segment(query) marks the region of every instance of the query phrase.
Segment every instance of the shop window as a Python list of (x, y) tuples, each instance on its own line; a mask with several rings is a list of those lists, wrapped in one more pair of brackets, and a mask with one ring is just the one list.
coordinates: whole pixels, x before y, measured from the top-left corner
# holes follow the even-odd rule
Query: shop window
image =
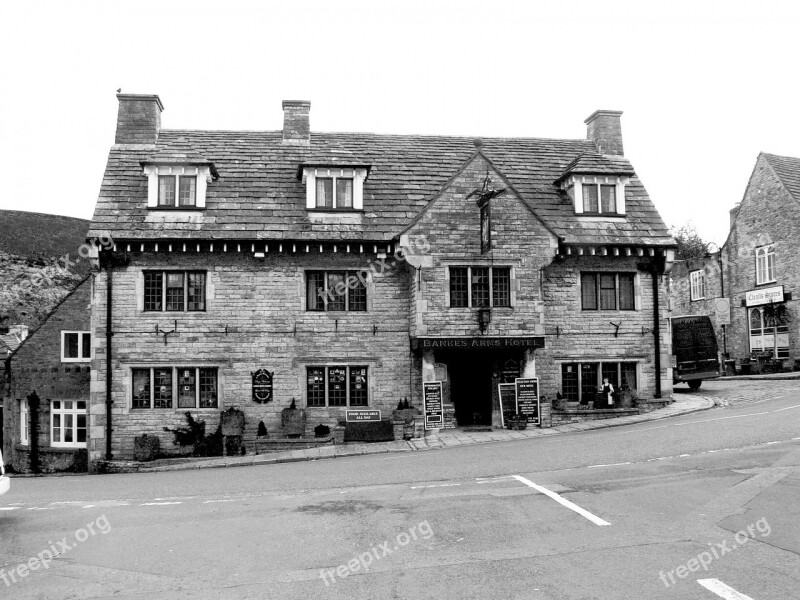
[(788, 325), (784, 316), (784, 311), (776, 307), (783, 305), (776, 305), (769, 307), (757, 307), (749, 309), (750, 338), (750, 352), (767, 353), (773, 358), (778, 359), (789, 358), (790, 354), (789, 335)]
[(756, 248), (756, 283), (759, 285), (776, 281), (775, 274), (775, 254), (774, 245), (770, 245)]
[(351, 271), (306, 271), (306, 311), (342, 311), (365, 312), (367, 308), (367, 295), (366, 282), (361, 272)]
[(61, 362), (87, 362), (91, 360), (91, 337), (90, 332), (70, 331), (61, 331)]
[(53, 400), (51, 404), (51, 447), (85, 447), (87, 438), (87, 401), (67, 400)]
[(511, 307), (511, 267), (454, 266), (449, 268), (449, 275), (450, 307), (454, 308), (481, 307)]
[(703, 270), (698, 270), (690, 272), (690, 297), (692, 301), (705, 299), (705, 274)]
[(598, 273), (581, 273), (581, 304), (582, 310), (635, 310), (635, 274), (629, 273), (613, 273), (602, 272)]
[(144, 311), (205, 311), (206, 297), (206, 273), (198, 271), (144, 271)]
[(637, 388), (637, 363), (630, 362), (602, 361), (604, 362), (587, 362), (565, 363), (561, 364), (561, 394), (566, 400), (585, 404), (589, 401), (594, 401), (595, 397), (602, 385), (603, 378), (607, 378), (617, 391)]
[(181, 409), (192, 408), (216, 408), (218, 404), (218, 369), (214, 367), (187, 367), (168, 367), (136, 368), (132, 369), (132, 409), (171, 409), (174, 405)]
[(364, 366), (358, 366), (337, 365), (335, 366), (317, 366), (307, 367), (307, 406), (312, 407), (323, 407), (368, 406), (368, 368)]

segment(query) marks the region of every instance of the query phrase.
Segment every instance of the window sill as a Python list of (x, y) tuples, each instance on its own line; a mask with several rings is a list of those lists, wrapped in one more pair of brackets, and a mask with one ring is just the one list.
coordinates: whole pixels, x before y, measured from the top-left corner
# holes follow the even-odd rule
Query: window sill
[(90, 358), (76, 359), (68, 359), (62, 358), (61, 361), (62, 364), (91, 364), (92, 359)]
[(164, 206), (156, 206), (154, 207), (147, 207), (148, 212), (149, 211), (181, 212), (185, 211), (189, 212), (200, 211), (205, 211), (207, 207), (187, 206), (176, 207)]
[(756, 287), (760, 286), (773, 284), (777, 283), (777, 279), (772, 279), (774, 280), (765, 281), (758, 283), (756, 283)]
[(360, 214), (364, 213), (364, 209), (340, 208), (316, 208), (308, 208), (306, 209), (308, 213), (316, 213), (339, 214)]

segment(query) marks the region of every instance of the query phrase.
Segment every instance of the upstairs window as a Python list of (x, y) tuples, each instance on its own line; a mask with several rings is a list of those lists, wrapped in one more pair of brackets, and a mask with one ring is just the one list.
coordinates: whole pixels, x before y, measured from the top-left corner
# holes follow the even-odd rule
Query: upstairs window
[(162, 210), (191, 210), (205, 208), (206, 194), (209, 183), (213, 180), (212, 173), (216, 176), (216, 171), (212, 165), (191, 166), (179, 165), (145, 164), (144, 173), (148, 178), (148, 208)]
[(450, 307), (455, 308), (478, 307), (511, 307), (511, 267), (493, 267), (472, 266), (468, 267), (449, 267), (450, 289)]
[(630, 178), (626, 175), (608, 175), (572, 174), (557, 181), (572, 202), (576, 215), (584, 215), (590, 217), (624, 217), (626, 213), (626, 186), (630, 184)]
[(581, 304), (582, 310), (635, 310), (635, 274), (629, 273), (613, 273), (604, 272), (600, 273), (581, 273)]
[(144, 311), (205, 311), (206, 297), (206, 273), (197, 271), (144, 271)]
[(760, 247), (756, 249), (756, 283), (759, 285), (776, 281), (775, 274), (775, 254), (774, 245), (770, 245)]
[(91, 360), (91, 337), (90, 332), (72, 331), (61, 331), (61, 362), (87, 362)]
[(368, 168), (303, 167), (302, 172), (302, 180), (306, 185), (306, 208), (310, 210), (333, 211), (358, 211), (363, 209), (363, 185), (367, 176)]
[(617, 214), (616, 189), (616, 185), (598, 184), (583, 184), (583, 213), (606, 214)]
[(692, 301), (705, 299), (705, 273), (701, 270), (697, 270), (690, 273), (690, 297)]
[(362, 312), (367, 310), (367, 295), (366, 282), (361, 272), (351, 271), (306, 271), (306, 311), (357, 311)]
[(159, 188), (158, 207), (194, 207), (196, 204), (196, 176), (159, 175)]

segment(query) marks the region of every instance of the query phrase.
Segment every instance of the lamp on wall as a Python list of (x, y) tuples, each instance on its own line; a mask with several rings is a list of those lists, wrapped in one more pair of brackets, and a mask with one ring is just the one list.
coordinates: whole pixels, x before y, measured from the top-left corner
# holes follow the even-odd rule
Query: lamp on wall
[(478, 312), (478, 321), (481, 332), (485, 332), (488, 326), (491, 321), (491, 308), (480, 308)]

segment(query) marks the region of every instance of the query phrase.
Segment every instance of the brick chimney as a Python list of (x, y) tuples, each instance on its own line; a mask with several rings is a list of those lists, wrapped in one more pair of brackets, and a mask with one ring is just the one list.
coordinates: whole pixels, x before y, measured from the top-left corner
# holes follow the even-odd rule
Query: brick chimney
[(585, 120), (587, 127), (587, 139), (593, 142), (600, 153), (608, 155), (624, 156), (620, 119), (623, 111), (601, 110), (597, 110)]
[(161, 114), (163, 107), (158, 95), (116, 94), (119, 102), (117, 127), (115, 140), (115, 144), (156, 144), (161, 126)]
[(309, 119), (310, 105), (310, 101), (290, 100), (284, 100), (282, 104), (284, 115), (283, 138), (283, 144), (307, 145), (310, 143), (310, 123)]

